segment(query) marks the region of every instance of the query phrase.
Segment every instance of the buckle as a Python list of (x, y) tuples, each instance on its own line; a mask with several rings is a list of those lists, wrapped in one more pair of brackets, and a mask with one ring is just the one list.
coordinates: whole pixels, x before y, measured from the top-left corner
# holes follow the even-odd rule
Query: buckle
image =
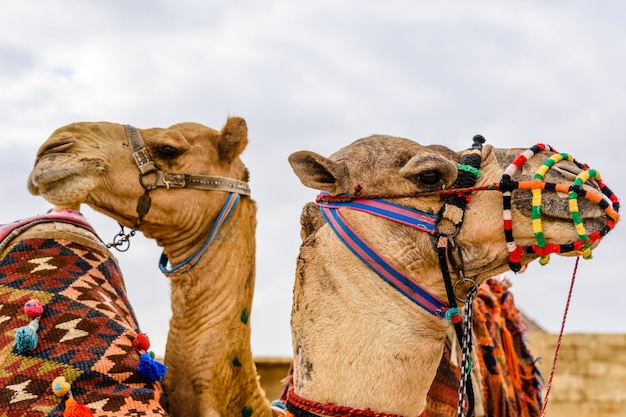
[(167, 188), (184, 188), (186, 185), (186, 174), (181, 174), (171, 173), (159, 171), (159, 175), (157, 185), (161, 185)]
[(146, 174), (155, 171), (155, 167), (154, 163), (151, 159), (147, 149), (144, 147), (132, 153), (137, 166), (142, 174)]

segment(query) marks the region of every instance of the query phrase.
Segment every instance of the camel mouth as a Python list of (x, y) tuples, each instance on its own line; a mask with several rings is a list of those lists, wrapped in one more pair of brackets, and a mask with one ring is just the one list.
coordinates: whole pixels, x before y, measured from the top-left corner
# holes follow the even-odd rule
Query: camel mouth
[[(569, 195), (555, 192), (544, 192), (542, 195), (542, 205), (540, 209), (542, 215), (557, 220), (571, 221), (571, 214), (569, 206)], [(585, 220), (604, 219), (605, 215), (604, 210), (598, 205), (583, 198), (578, 198), (578, 205), (580, 209), (579, 216)], [(513, 205), (516, 209), (526, 217), (530, 218), (532, 214), (532, 206), (533, 196), (531, 191), (525, 190), (516, 190)], [(600, 190), (591, 186), (584, 185), (583, 187), (586, 191), (601, 194)]]
[(74, 179), (80, 178), (87, 170), (86, 167), (76, 167), (76, 168), (52, 170), (46, 169), (35, 169), (31, 174), (28, 180), (28, 190), (34, 195), (44, 195), (52, 193), (57, 189), (61, 189), (66, 184), (70, 182)]
[(40, 153), (28, 178), (27, 185), (29, 192), (34, 195), (43, 195), (52, 194), (59, 190), (63, 189), (73, 183), (78, 184), (83, 184), (96, 173), (103, 169), (103, 164), (99, 159), (91, 160), (84, 158), (80, 158), (79, 163), (76, 163), (76, 155), (64, 152), (59, 152), (60, 149), (66, 149), (73, 144), (66, 143), (56, 146), (46, 147), (46, 151)]
[(57, 184), (68, 181), (73, 177), (82, 175), (89, 170), (89, 167), (74, 167), (76, 168), (71, 168), (55, 170), (41, 170), (31, 177), (30, 183), (39, 188), (40, 189), (53, 187)]

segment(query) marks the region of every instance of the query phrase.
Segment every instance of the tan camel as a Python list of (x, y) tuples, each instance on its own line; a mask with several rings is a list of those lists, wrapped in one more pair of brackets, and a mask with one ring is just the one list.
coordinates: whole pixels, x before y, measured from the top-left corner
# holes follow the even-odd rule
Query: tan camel
[[(77, 208), (82, 202), (115, 219), (123, 226), (137, 228), (164, 248), (162, 270), (170, 277), (172, 311), (165, 358), (168, 371), (164, 380), (171, 416), (272, 416), (272, 411), (259, 384), (250, 348), (250, 317), (255, 277), (255, 203), (247, 194), (248, 172), (239, 157), (247, 144), (247, 128), (244, 119), (231, 117), (220, 132), (196, 123), (184, 123), (165, 128), (139, 129), (112, 123), (77, 123), (58, 128), (40, 148), (28, 184), (31, 193), (42, 196), (56, 206)], [(217, 222), (222, 226), (213, 233), (212, 228)], [(146, 144), (142, 150), (141, 137)]]
[[(335, 224), (337, 212), (353, 232), (411, 281), (419, 285), (438, 300), (447, 300), (447, 295), (438, 258), (437, 235), (342, 205), (322, 216), (319, 210), (329, 204), (322, 202), (319, 208), (311, 203), (305, 206), (301, 217), (303, 241), (298, 258), (291, 323), (294, 354), (293, 390), (289, 394), (287, 407), (295, 415), (345, 415), (418, 417), (424, 411), (428, 392), (439, 364), (448, 325), (439, 315), (441, 309), (429, 312), (397, 291), (360, 259), (348, 242), (350, 233)], [(295, 152), (289, 159), (292, 168), (305, 186), (336, 196), (354, 193), (356, 187), (362, 187), (361, 194), (397, 197), (392, 202), (421, 212), (425, 216), (443, 214), (435, 225), (437, 232), (448, 236), (460, 251), (449, 264), (456, 296), (463, 300), (472, 286), (509, 269), (509, 253), (503, 230), (503, 195), (497, 191), (476, 191), (465, 209), (462, 227), (458, 227), (463, 211), (457, 207), (444, 207), (438, 191), (454, 187), (461, 155), (442, 146), (422, 146), (407, 139), (385, 136), (372, 136), (355, 142), (327, 158), (308, 151)], [(566, 196), (545, 192), (542, 209), (543, 235), (548, 242), (571, 243), (580, 239), (572, 223)], [(515, 242), (521, 247), (535, 243), (535, 231), (530, 222), (531, 200), (529, 191), (513, 191), (511, 213)], [(522, 150), (500, 150), (484, 146), (477, 187), (499, 182), (505, 169)], [(579, 208), (588, 233), (602, 229), (607, 223), (605, 212), (596, 205), (582, 200)], [(570, 182), (582, 170), (573, 163), (561, 162), (546, 175), (545, 180), (555, 183)], [(549, 155), (543, 151), (524, 164), (513, 177), (528, 179)], [(526, 264), (538, 256), (532, 253), (521, 256), (521, 264)], [(399, 197), (419, 192), (433, 192), (429, 197)], [(467, 281), (457, 280), (461, 271)]]

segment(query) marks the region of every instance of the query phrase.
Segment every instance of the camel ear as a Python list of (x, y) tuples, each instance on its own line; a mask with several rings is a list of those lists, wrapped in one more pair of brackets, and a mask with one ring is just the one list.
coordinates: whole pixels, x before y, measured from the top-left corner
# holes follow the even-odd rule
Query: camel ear
[(226, 124), (221, 131), (221, 137), (218, 143), (218, 150), (220, 158), (226, 162), (230, 163), (243, 152), (248, 142), (247, 132), (248, 133), (246, 121), (244, 119), (239, 117), (229, 117)]
[(347, 166), (342, 162), (338, 163), (310, 151), (299, 151), (290, 155), (288, 159), (291, 166), (303, 185), (318, 190), (325, 191), (331, 194), (335, 195), (345, 191), (345, 185), (349, 177), (349, 172)]

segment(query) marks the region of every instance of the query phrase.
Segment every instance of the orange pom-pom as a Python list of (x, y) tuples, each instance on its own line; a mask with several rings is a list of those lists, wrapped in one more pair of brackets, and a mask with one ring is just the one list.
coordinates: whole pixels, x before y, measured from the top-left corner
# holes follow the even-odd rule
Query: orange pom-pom
[(94, 417), (93, 411), (84, 405), (77, 403), (72, 397), (65, 402), (66, 407), (63, 416), (66, 417)]

